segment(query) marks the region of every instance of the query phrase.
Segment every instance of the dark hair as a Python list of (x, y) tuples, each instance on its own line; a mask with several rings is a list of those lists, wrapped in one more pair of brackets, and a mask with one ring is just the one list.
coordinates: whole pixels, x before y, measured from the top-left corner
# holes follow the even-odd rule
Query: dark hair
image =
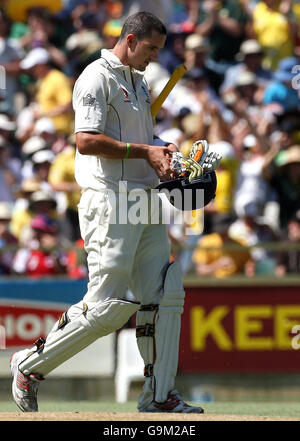
[(39, 18), (44, 21), (53, 21), (53, 14), (47, 9), (43, 7), (32, 7), (27, 10), (27, 17), (34, 17)]
[(139, 12), (130, 16), (125, 20), (120, 36), (121, 40), (125, 38), (128, 34), (134, 34), (139, 41), (143, 39), (151, 36), (153, 30), (157, 31), (160, 34), (166, 35), (167, 31), (165, 25), (157, 17), (152, 14), (148, 12)]

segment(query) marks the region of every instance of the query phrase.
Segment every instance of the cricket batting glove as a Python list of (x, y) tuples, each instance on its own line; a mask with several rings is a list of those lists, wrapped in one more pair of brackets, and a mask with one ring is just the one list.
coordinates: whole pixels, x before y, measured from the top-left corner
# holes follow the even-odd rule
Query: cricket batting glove
[(193, 145), (190, 152), (188, 157), (183, 157), (182, 153), (178, 152), (173, 153), (171, 161), (171, 168), (181, 176), (184, 177), (188, 177), (190, 182), (201, 177), (205, 173), (213, 171), (217, 169), (220, 164), (222, 157), (218, 154), (214, 152), (210, 152), (208, 142), (205, 140), (197, 140)]

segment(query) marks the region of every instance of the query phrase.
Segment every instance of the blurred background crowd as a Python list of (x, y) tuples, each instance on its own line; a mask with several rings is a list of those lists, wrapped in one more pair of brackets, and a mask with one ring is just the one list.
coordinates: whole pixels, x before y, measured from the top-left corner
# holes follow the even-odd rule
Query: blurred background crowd
[(284, 0), (202, 0), (2, 0), (0, 15), (0, 274), (38, 277), (61, 274), (76, 278), (87, 277), (86, 258), (80, 234), (77, 213), (80, 191), (74, 179), (75, 140), (73, 132), (72, 89), (75, 81), (85, 66), (99, 57), (102, 48), (112, 48), (119, 37), (122, 25), (128, 15), (143, 10), (152, 12), (164, 21), (168, 30), (167, 42), (158, 59), (147, 67), (146, 77), (153, 100), (160, 93), (176, 66), (185, 63), (187, 71), (165, 102), (156, 120), (155, 134), (167, 141), (176, 143), (184, 154), (188, 154), (193, 141), (206, 138), (213, 149), (222, 155), (221, 167), (217, 170), (218, 186), (215, 199), (184, 225), (171, 224), (168, 229), (173, 249), (172, 258), (179, 261), (184, 274), (221, 277), (243, 274), (249, 277), (259, 274), (285, 275), (299, 273), (300, 267), (300, 1)]

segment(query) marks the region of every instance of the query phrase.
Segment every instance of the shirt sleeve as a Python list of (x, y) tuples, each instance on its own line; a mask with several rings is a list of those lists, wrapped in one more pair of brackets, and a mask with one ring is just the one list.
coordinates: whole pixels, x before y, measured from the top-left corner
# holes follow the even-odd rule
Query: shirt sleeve
[(157, 136), (154, 136), (153, 139), (153, 145), (160, 146), (167, 146), (169, 143), (163, 140)]
[(105, 76), (100, 73), (91, 77), (83, 74), (80, 76), (75, 84), (73, 94), (73, 106), (75, 114), (75, 133), (86, 131), (101, 133), (104, 133), (105, 126), (106, 122), (107, 112), (108, 88)]

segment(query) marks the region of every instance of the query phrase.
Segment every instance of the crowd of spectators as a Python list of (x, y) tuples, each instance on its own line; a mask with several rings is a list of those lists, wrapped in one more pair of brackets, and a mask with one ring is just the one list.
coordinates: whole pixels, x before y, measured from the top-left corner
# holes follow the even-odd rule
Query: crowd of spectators
[[(187, 154), (193, 142), (199, 139), (207, 139), (213, 149), (223, 156), (217, 173), (218, 185), (215, 199), (194, 217), (191, 225), (187, 215), (186, 224), (168, 226), (173, 248), (172, 258), (178, 260), (185, 275), (192, 271), (201, 276), (225, 277), (236, 274), (272, 274), (283, 275), (300, 271), (300, 3), (289, 0), (151, 0), (35, 0), (24, 2), (5, 0), (0, 15), (0, 274), (39, 276), (65, 274), (74, 277), (87, 277), (85, 256), (78, 223), (77, 206), (80, 196), (80, 190), (74, 179), (75, 142), (72, 103), (72, 87), (84, 67), (99, 57), (102, 48), (112, 49), (118, 38), (124, 21), (128, 15), (143, 10), (152, 12), (164, 21), (168, 30), (167, 42), (157, 61), (150, 63), (145, 74), (153, 100), (159, 93), (176, 66), (185, 63), (187, 72), (170, 94), (156, 118), (155, 134), (167, 141), (176, 143), (183, 154)], [(277, 251), (269, 243), (287, 244), (288, 248)]]

